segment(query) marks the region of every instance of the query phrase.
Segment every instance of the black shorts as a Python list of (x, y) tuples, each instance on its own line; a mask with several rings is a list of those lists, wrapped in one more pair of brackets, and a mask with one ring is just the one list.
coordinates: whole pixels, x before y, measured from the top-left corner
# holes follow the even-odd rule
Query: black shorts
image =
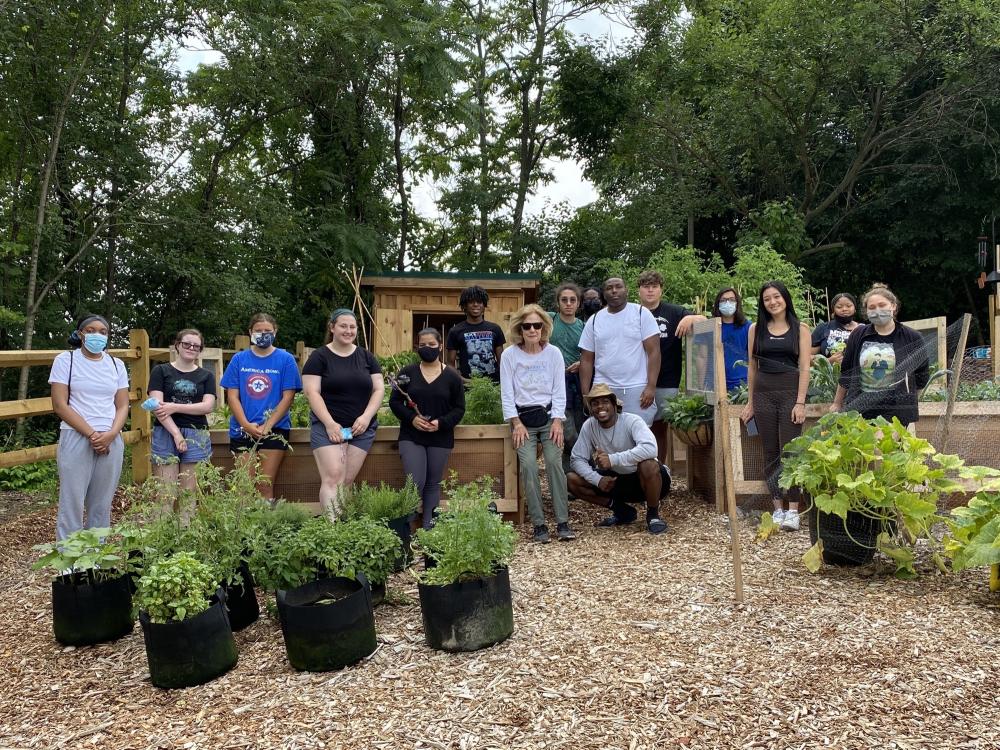
[[(640, 483), (638, 471), (628, 474), (617, 474), (612, 471), (601, 471), (602, 475), (616, 477), (615, 485), (610, 492), (606, 492), (596, 487), (597, 493), (607, 497), (614, 502), (637, 503), (645, 503), (645, 497)], [(670, 491), (671, 478), (666, 466), (660, 463), (661, 489), (659, 498), (664, 499)]]
[(237, 437), (230, 436), (230, 450), (236, 453), (247, 452), (254, 450), (274, 450), (287, 451), (289, 447), (289, 440), (290, 430), (286, 428), (272, 428), (271, 433), (260, 441), (255, 440), (244, 434)]

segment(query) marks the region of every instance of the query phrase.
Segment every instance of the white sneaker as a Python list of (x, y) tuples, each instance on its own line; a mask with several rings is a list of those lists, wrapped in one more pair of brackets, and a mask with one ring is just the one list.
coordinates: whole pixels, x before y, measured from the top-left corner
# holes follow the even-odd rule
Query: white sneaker
[(782, 530), (791, 531), (798, 531), (800, 528), (800, 520), (798, 511), (794, 510), (788, 510), (783, 516), (780, 526)]
[(778, 509), (776, 510), (772, 510), (772, 519), (776, 524), (780, 525), (786, 517), (786, 512), (782, 509)]

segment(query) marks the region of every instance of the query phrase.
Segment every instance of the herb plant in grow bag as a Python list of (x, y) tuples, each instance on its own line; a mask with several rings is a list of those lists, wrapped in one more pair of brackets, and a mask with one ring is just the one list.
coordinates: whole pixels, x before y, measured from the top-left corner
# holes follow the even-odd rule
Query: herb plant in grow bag
[(44, 555), (32, 565), (35, 569), (48, 568), (57, 573), (52, 582), (53, 631), (57, 641), (66, 645), (81, 646), (115, 640), (131, 632), (134, 622), (128, 564), (118, 536), (110, 528), (89, 528), (75, 532), (58, 542), (33, 547)]
[(202, 684), (226, 672), (236, 664), (238, 653), (223, 600), (224, 595), (213, 569), (184, 551), (148, 565), (139, 581), (135, 599), (143, 631), (152, 684), (165, 688), (178, 688)]
[(411, 522), (413, 515), (420, 503), (420, 497), (412, 478), (408, 476), (402, 489), (397, 490), (384, 483), (374, 486), (363, 483), (356, 485), (348, 491), (344, 507), (344, 518), (351, 519), (365, 517), (386, 522), (399, 538), (399, 553), (396, 560), (395, 569), (400, 571), (410, 560), (411, 530)]
[(490, 503), (495, 500), (490, 489), (492, 481), (486, 477), (466, 485), (450, 485), (447, 490), (449, 497), (449, 508), (440, 515), (434, 528), (417, 530), (417, 546), (433, 564), (419, 575), (419, 593), (426, 641), (431, 647), (448, 651), (472, 651), (500, 642), (513, 634), (513, 613), (508, 564), (513, 557), (516, 533), (513, 527), (490, 509)]

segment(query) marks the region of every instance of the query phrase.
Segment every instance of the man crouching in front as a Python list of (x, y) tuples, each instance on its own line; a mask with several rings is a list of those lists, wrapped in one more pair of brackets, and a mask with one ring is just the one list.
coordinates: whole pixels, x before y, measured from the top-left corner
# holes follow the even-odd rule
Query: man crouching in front
[(657, 443), (650, 429), (639, 415), (622, 412), (622, 403), (606, 384), (598, 383), (583, 398), (591, 416), (584, 422), (571, 455), (571, 470), (567, 475), (568, 490), (584, 502), (611, 509), (612, 514), (596, 525), (605, 527), (629, 524), (637, 519), (637, 511), (629, 503), (645, 502), (647, 530), (653, 535), (667, 531), (667, 524), (659, 516), (659, 501), (669, 493), (671, 480), (667, 468), (657, 460)]

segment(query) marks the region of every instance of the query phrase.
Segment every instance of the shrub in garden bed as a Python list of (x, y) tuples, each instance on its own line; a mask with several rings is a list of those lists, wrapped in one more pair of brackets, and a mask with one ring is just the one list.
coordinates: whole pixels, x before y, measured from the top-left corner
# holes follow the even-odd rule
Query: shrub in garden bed
[(485, 477), (468, 485), (448, 485), (449, 507), (438, 518), (433, 529), (418, 529), (416, 544), (428, 559), (428, 566), (419, 576), (419, 593), (426, 641), (431, 647), (448, 651), (470, 651), (492, 645), (509, 637), (513, 632), (513, 609), (507, 564), (513, 558), (516, 533), (513, 527), (489, 507), (495, 499), (491, 491), (492, 481)]
[(35, 550), (44, 553), (33, 565), (34, 569), (49, 568), (55, 573), (51, 588), (54, 634), (57, 641), (65, 645), (82, 646), (115, 640), (131, 632), (134, 622), (128, 559), (121, 546), (121, 538), (108, 528), (81, 529), (58, 542), (34, 546)]

